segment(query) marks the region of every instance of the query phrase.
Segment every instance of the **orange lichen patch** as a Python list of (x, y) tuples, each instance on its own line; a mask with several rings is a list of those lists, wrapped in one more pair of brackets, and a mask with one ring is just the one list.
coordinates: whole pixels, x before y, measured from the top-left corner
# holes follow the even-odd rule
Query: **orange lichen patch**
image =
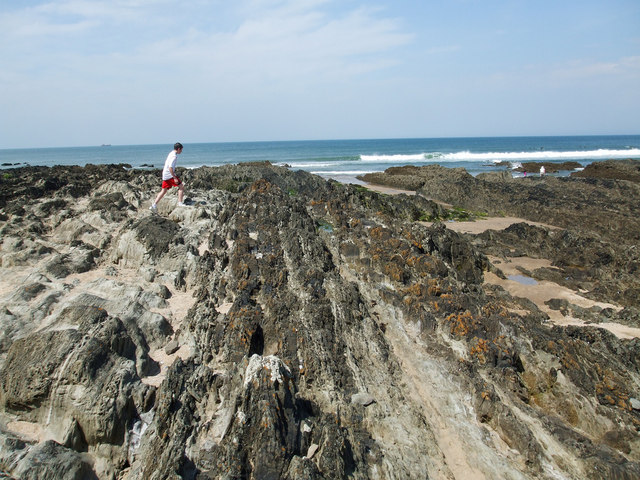
[(564, 368), (569, 369), (577, 369), (579, 368), (579, 364), (576, 358), (570, 353), (566, 351), (564, 351), (560, 358), (560, 361)]
[(396, 264), (392, 263), (386, 263), (383, 267), (383, 273), (387, 276), (392, 280), (398, 282), (403, 282), (404, 278), (404, 270)]
[(427, 292), (427, 288), (424, 284), (416, 283), (403, 290), (404, 295), (411, 295), (417, 297), (424, 297)]
[(412, 232), (408, 231), (403, 231), (403, 236), (415, 247), (422, 251), (423, 250), (423, 246), (421, 242), (415, 238), (414, 234)]
[(400, 248), (404, 245), (403, 242), (395, 238), (390, 238), (387, 242), (387, 246), (393, 251), (400, 250)]
[(406, 264), (414, 268), (416, 274), (423, 277), (427, 276), (436, 275), (442, 270), (442, 265), (440, 261), (428, 254), (415, 254), (408, 257), (406, 261)]
[(428, 287), (427, 293), (431, 296), (438, 296), (442, 295), (442, 289), (440, 285), (439, 284), (438, 279), (430, 279), (427, 281)]
[(477, 322), (469, 311), (464, 311), (466, 312), (455, 314), (451, 314), (446, 317), (445, 321), (451, 324), (450, 330), (451, 334), (458, 336), (466, 336), (476, 328)]
[(509, 311), (505, 306), (500, 304), (496, 302), (489, 302), (482, 307), (481, 312), (483, 316), (488, 317), (494, 315), (496, 315), (504, 318), (509, 317)]
[(470, 355), (475, 358), (478, 362), (482, 364), (486, 363), (486, 355), (489, 351), (489, 342), (483, 338), (474, 337), (473, 341), (475, 344), (470, 350)]
[(607, 403), (613, 406), (617, 406), (625, 410), (631, 410), (629, 399), (629, 395), (626, 390), (613, 376), (611, 372), (607, 370), (603, 370), (601, 366), (597, 365), (596, 369), (599, 375), (601, 375), (601, 381), (597, 382), (595, 386), (595, 392), (601, 403)]
[(374, 227), (369, 230), (369, 234), (371, 238), (378, 240), (382, 240), (386, 241), (391, 238), (391, 234), (390, 231), (382, 227)]
[(407, 265), (411, 267), (413, 267), (420, 261), (419, 257), (418, 257), (414, 255), (406, 255), (408, 256), (403, 255), (403, 256), (406, 260)]
[(371, 238), (380, 239), (382, 235), (382, 231), (383, 231), (382, 227), (374, 227), (369, 230), (369, 234)]
[(275, 186), (269, 182), (263, 179), (260, 179), (253, 183), (250, 188), (250, 192), (255, 193), (265, 193), (272, 189)]
[(227, 315), (229, 322), (229, 326), (233, 328), (235, 321), (247, 321), (258, 320), (261, 316), (260, 311), (243, 307), (241, 309), (235, 310), (230, 311)]

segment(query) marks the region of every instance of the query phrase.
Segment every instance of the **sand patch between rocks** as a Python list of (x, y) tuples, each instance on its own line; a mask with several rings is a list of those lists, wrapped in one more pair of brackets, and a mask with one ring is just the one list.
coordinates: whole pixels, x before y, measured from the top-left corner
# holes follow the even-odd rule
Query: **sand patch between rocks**
[[(611, 308), (615, 310), (621, 310), (620, 306), (614, 304), (594, 301), (581, 296), (578, 292), (549, 281), (538, 281), (534, 284), (527, 284), (514, 280), (501, 278), (490, 272), (485, 272), (485, 284), (491, 284), (500, 286), (515, 297), (526, 298), (532, 301), (538, 308), (549, 316), (549, 321), (557, 325), (590, 326), (606, 329), (622, 339), (640, 338), (640, 329), (631, 327), (616, 323), (603, 323), (599, 324), (587, 323), (582, 320), (569, 316), (565, 316), (558, 310), (551, 309), (545, 302), (554, 299), (563, 299), (571, 303), (586, 309), (596, 306), (602, 308)], [(487, 258), (508, 277), (512, 275), (522, 275), (522, 269), (531, 271), (543, 267), (551, 267), (551, 261), (544, 259), (537, 259), (526, 257), (511, 258), (506, 261), (491, 257)]]
[[(141, 280), (139, 270), (108, 265), (107, 267), (99, 267), (84, 273), (74, 273), (65, 278), (63, 282), (76, 284), (70, 294), (75, 295), (85, 293), (103, 295), (101, 291), (95, 291), (88, 287), (95, 281), (104, 278), (113, 280), (123, 285), (139, 285)], [(171, 325), (174, 332), (178, 331), (188, 312), (195, 302), (193, 295), (193, 290), (181, 291), (177, 290), (171, 285), (165, 284), (171, 293), (171, 297), (167, 299), (168, 307), (151, 309), (152, 311), (165, 317)], [(160, 364), (161, 370), (158, 375), (142, 378), (143, 382), (157, 387), (165, 379), (167, 369), (179, 358), (186, 360), (193, 354), (189, 345), (181, 345), (177, 351), (170, 355), (166, 354), (163, 347), (149, 352), (149, 356)], [(28, 422), (12, 422), (16, 428), (15, 432), (30, 438), (33, 434), (24, 424)], [(50, 327), (50, 321), (56, 315), (48, 315), (40, 325), (36, 326), (35, 331), (41, 330)], [(9, 282), (4, 282), (5, 289), (9, 291)]]
[[(502, 230), (516, 223), (525, 223), (536, 226), (540, 226), (551, 229), (558, 228), (544, 223), (535, 222), (515, 217), (487, 217), (473, 221), (448, 221), (443, 223), (447, 228), (460, 233), (478, 234), (490, 229), (495, 230)], [(367, 183), (363, 186), (370, 190), (385, 194), (394, 195), (402, 194), (411, 195), (418, 195), (417, 191), (406, 190)], [(452, 205), (432, 199), (424, 197), (437, 203), (446, 208), (452, 208)], [(418, 222), (429, 227), (434, 222)]]
[(393, 195), (400, 194), (413, 195), (417, 195), (416, 191), (400, 189), (373, 184), (366, 183), (364, 186), (368, 189), (374, 191), (385, 194)]
[(149, 356), (160, 365), (161, 370), (157, 375), (145, 377), (141, 379), (143, 383), (157, 387), (159, 387), (166, 377), (167, 372), (170, 366), (179, 358), (185, 360), (191, 357), (192, 351), (189, 345), (182, 345), (177, 351), (170, 355), (167, 354), (163, 348), (158, 349), (149, 353)]
[[(182, 324), (189, 310), (195, 303), (192, 290), (188, 290), (184, 292), (178, 291), (172, 291), (172, 297), (167, 300), (169, 308), (157, 311), (168, 319), (175, 333), (177, 332)], [(193, 354), (192, 348), (188, 344), (183, 344), (173, 354), (167, 354), (163, 347), (149, 352), (149, 356), (160, 365), (161, 371), (156, 375), (142, 378), (141, 381), (146, 384), (158, 387), (166, 377), (167, 369), (179, 358), (183, 360), (190, 358)]]
[(40, 442), (46, 440), (45, 432), (41, 425), (36, 423), (16, 420), (7, 422), (6, 427), (8, 431), (17, 436), (24, 441), (31, 442)]
[(477, 220), (472, 222), (462, 221), (450, 221), (445, 223), (446, 228), (450, 229), (459, 233), (479, 234), (491, 229), (492, 230), (503, 230), (516, 223), (526, 223), (530, 225), (538, 226), (550, 229), (556, 229), (557, 227), (543, 223), (535, 222), (515, 217), (488, 217), (486, 218)]

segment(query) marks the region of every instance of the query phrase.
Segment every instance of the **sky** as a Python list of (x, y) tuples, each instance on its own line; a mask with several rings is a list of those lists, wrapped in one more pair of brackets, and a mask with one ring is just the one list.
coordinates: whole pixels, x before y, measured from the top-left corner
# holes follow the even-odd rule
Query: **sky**
[(202, 0), (3, 0), (0, 6), (0, 148), (146, 144), (244, 141), (547, 135), (640, 134), (640, 0)]

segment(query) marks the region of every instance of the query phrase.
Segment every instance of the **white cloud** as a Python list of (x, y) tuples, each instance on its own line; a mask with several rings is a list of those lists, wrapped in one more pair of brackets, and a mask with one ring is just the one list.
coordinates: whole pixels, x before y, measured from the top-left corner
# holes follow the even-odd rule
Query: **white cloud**
[[(91, 62), (89, 45), (96, 45), (93, 55), (107, 55), (101, 61), (121, 61), (124, 67), (130, 62), (147, 66), (154, 63), (166, 65), (168, 60), (183, 66), (202, 71), (232, 71), (235, 75), (256, 72), (267, 75), (295, 75), (314, 73), (330, 68), (344, 68), (348, 60), (358, 65), (351, 72), (366, 71), (389, 66), (389, 58), (383, 58), (384, 54), (411, 41), (411, 35), (402, 32), (397, 21), (383, 17), (375, 10), (363, 8), (345, 12), (329, 10), (327, 0), (250, 0), (233, 6), (251, 14), (239, 21), (236, 28), (224, 31), (211, 28), (200, 18), (193, 26), (172, 10), (180, 4), (172, 1), (108, 1), (67, 0), (0, 14), (3, 44), (13, 46), (5, 52), (15, 69), (35, 67), (38, 63), (37, 48), (51, 63), (56, 56), (67, 61), (74, 56), (79, 64), (85, 61)], [(125, 23), (131, 23), (125, 38), (120, 43), (112, 39)], [(102, 36), (107, 37), (111, 42), (100, 42)], [(31, 42), (24, 41), (26, 36), (33, 37)], [(211, 14), (205, 7), (203, 15)], [(159, 11), (152, 7), (163, 6)]]
[(640, 56), (633, 56), (618, 59), (613, 61), (605, 62), (597, 62), (575, 61), (554, 71), (553, 76), (559, 79), (584, 79), (603, 76), (616, 75), (633, 75), (638, 76), (640, 73)]
[[(105, 128), (133, 130), (144, 122), (146, 129), (155, 129), (170, 105), (183, 105), (177, 114), (191, 119), (210, 118), (213, 111), (217, 123), (236, 117), (235, 129), (243, 120), (237, 114), (254, 115), (252, 109), (302, 111), (301, 102), (321, 102), (346, 95), (345, 88), (358, 90), (357, 80), (376, 72), (384, 72), (397, 63), (394, 51), (412, 41), (412, 35), (404, 31), (399, 20), (385, 16), (385, 11), (327, 0), (246, 0), (234, 3), (205, 1), (183, 3), (175, 0), (141, 1), (114, 1), (67, 0), (45, 3), (25, 9), (0, 7), (0, 27), (10, 25), (0, 36), (0, 53), (10, 67), (0, 71), (0, 88), (8, 93), (0, 106), (9, 111), (29, 111), (47, 125), (39, 128), (72, 129), (94, 123)], [(38, 121), (34, 121), (30, 127), (36, 133)]]

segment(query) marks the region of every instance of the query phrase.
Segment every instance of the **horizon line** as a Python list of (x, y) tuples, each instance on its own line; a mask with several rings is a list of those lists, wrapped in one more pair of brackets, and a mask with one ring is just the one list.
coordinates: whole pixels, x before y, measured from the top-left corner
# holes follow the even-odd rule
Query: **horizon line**
[[(417, 140), (468, 139), (511, 138), (549, 138), (570, 137), (574, 138), (589, 137), (613, 137), (640, 136), (640, 133), (631, 134), (627, 133), (625, 134), (582, 134), (560, 135), (501, 135), (471, 136), (449, 136), (427, 137), (385, 137), (345, 138), (321, 139), (257, 140), (215, 141), (181, 141), (184, 145), (225, 144), (290, 143), (303, 142), (313, 142), (368, 141), (377, 140), (381, 141), (396, 140)], [(171, 146), (176, 142), (163, 142), (161, 143), (121, 144), (101, 143), (103, 144), (85, 145), (49, 146), (31, 147), (0, 147), (0, 151), (17, 150), (56, 149), (75, 148), (96, 148), (119, 147), (131, 147), (160, 146), (164, 145)]]

